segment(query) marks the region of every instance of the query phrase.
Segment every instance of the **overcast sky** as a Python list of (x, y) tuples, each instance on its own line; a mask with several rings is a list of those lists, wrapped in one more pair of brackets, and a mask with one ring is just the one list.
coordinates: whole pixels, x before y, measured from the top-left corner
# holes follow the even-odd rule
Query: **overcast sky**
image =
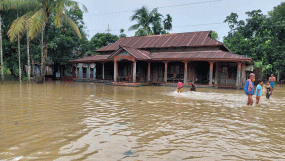
[(172, 23), (173, 27), (170, 33), (178, 33), (200, 31), (207, 31), (212, 30), (218, 32), (219, 40), (222, 41), (223, 36), (226, 36), (229, 30), (228, 24), (224, 23), (223, 22), (228, 15), (232, 12), (237, 13), (239, 17), (239, 20), (244, 20), (248, 17), (244, 12), (261, 9), (263, 14), (267, 15), (269, 11), (273, 10), (273, 8), (281, 3), (281, 0), (75, 0), (87, 6), (88, 11), (83, 16), (86, 28), (85, 30), (88, 35), (88, 40), (97, 33), (106, 33), (109, 25), (111, 35), (112, 34), (119, 35), (122, 28), (125, 30), (125, 34), (129, 37), (134, 35), (136, 31), (129, 31), (128, 28), (137, 22), (129, 20), (134, 13), (134, 10), (141, 8), (142, 6), (146, 6), (150, 10), (154, 8), (158, 8), (158, 12), (165, 16), (169, 13), (172, 17)]

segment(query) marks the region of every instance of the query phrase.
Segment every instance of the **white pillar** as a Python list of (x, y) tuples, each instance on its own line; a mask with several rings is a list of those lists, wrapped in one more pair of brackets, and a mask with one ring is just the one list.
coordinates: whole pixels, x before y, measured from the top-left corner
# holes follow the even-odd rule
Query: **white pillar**
[(148, 76), (147, 81), (150, 81), (150, 66), (151, 62), (148, 62), (148, 73), (147, 78)]
[(187, 82), (188, 68), (188, 62), (184, 62), (185, 66), (184, 73), (184, 84), (188, 83)]
[(238, 89), (240, 85), (239, 81), (240, 83), (240, 79), (241, 67), (241, 62), (238, 62), (237, 65), (237, 73), (236, 82), (236, 86)]
[(77, 64), (75, 64), (75, 73), (77, 79), (78, 77), (78, 71)]
[(134, 61), (133, 64), (133, 83), (136, 83), (136, 61)]
[(104, 65), (105, 61), (104, 63), (103, 61), (102, 72), (103, 77), (102, 75), (104, 81), (105, 78), (104, 67)]
[(90, 69), (90, 64), (88, 64), (88, 79), (90, 79), (91, 71), (90, 73), (91, 69), (90, 71), (91, 67)]
[(209, 82), (209, 86), (212, 86), (213, 74), (213, 62), (210, 62), (210, 69)]
[(165, 67), (164, 78), (164, 82), (167, 83), (167, 68), (168, 62), (163, 62), (165, 63)]
[(118, 70), (118, 64), (117, 66), (118, 62), (116, 61), (114, 61), (114, 82), (117, 82), (117, 78), (118, 72), (117, 74)]
[(218, 70), (219, 66), (217, 61), (216, 63), (215, 76), (215, 85), (218, 85), (218, 73), (219, 75)]

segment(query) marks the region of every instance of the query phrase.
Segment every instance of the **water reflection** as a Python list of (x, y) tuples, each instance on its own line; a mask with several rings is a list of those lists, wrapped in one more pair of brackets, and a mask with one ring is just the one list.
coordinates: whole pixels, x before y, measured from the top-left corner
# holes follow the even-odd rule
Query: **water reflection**
[(250, 159), (259, 160), (284, 160), (284, 137), (285, 133), (284, 118), (285, 95), (282, 91), (285, 87), (277, 85), (273, 95), (268, 101), (263, 94), (259, 105), (245, 106), (247, 99), (242, 90), (210, 89), (198, 88), (198, 92), (189, 92), (184, 89), (183, 93), (177, 93), (174, 87), (126, 87), (87, 83), (76, 83), (50, 82), (42, 85), (18, 84), (13, 83), (1, 85), (0, 141), (0, 160), (114, 160), (184, 160), (188, 159), (199, 160), (246, 160)]

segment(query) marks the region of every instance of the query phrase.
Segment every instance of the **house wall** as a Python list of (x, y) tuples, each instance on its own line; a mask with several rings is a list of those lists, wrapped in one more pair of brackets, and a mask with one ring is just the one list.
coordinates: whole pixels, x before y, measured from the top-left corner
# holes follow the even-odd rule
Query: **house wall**
[(229, 63), (230, 62), (221, 62), (223, 63), (219, 63), (218, 72), (219, 73), (218, 76), (218, 85), (229, 85), (234, 86), (236, 85), (237, 69), (237, 63), (233, 62)]

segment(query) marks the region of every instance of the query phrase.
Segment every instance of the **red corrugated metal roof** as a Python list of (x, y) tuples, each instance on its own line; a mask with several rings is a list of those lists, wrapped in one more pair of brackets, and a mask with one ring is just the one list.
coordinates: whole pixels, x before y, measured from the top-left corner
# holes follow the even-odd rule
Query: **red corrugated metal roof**
[(115, 55), (122, 50), (124, 50), (131, 54), (132, 55), (139, 60), (149, 60), (150, 58), (150, 52), (148, 51), (142, 50), (131, 48), (125, 47), (121, 47), (121, 48), (114, 52), (107, 58), (110, 59)]
[(84, 63), (87, 62), (93, 62), (97, 61), (95, 62), (102, 61), (111, 61), (107, 59), (109, 56), (110, 55), (96, 55), (94, 56), (86, 57), (78, 59), (75, 59), (67, 62), (73, 63), (80, 62)]
[(214, 51), (197, 51), (177, 52), (161, 52), (151, 53), (147, 51), (141, 50), (126, 47), (122, 47), (117, 51), (113, 53), (115, 54), (109, 55), (98, 55), (90, 57), (87, 57), (70, 61), (68, 62), (72, 63), (76, 63), (78, 62), (85, 63), (90, 62), (111, 61), (113, 56), (119, 51), (121, 50), (125, 50), (131, 54), (139, 60), (170, 60), (174, 61), (177, 60), (179, 61), (184, 60), (188, 60), (211, 61), (211, 60), (220, 61), (226, 60), (231, 61), (245, 61), (253, 63), (252, 59), (247, 57), (220, 50)]
[(235, 60), (252, 61), (252, 59), (247, 57), (231, 53), (224, 51), (218, 50), (216, 51), (197, 51), (179, 52), (163, 52), (151, 53), (151, 59), (153, 60), (157, 60), (174, 59), (172, 60), (179, 59), (185, 59), (185, 60), (189, 59), (193, 59), (208, 60), (208, 61), (213, 59), (226, 60)]
[(214, 46), (222, 45), (224, 44), (220, 42), (209, 37), (210, 32), (212, 31), (202, 31), (200, 32), (179, 33), (160, 35), (143, 36), (139, 37), (129, 37), (121, 38), (117, 41), (114, 43), (96, 50), (97, 52), (104, 51), (115, 51), (119, 49), (119, 46), (123, 46), (131, 48), (143, 49), (148, 48), (155, 48), (176, 47), (183, 47)]

